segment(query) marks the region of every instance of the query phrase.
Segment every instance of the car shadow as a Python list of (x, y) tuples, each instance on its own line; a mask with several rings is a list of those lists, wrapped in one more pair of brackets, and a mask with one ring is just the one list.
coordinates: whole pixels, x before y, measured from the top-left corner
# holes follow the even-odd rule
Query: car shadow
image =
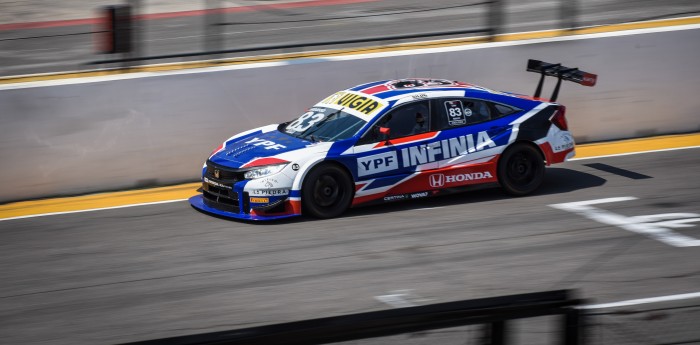
[[(364, 207), (351, 208), (338, 218), (353, 217), (388, 213), (422, 208), (448, 206), (467, 203), (474, 203), (487, 202), (505, 199), (513, 199), (514, 197), (505, 193), (496, 183), (490, 187), (477, 189), (465, 192), (408, 201), (400, 201)], [(567, 193), (579, 190), (601, 186), (606, 183), (605, 179), (591, 174), (564, 168), (547, 168), (542, 186), (530, 195), (534, 196)], [(205, 212), (194, 208), (200, 212), (219, 219), (241, 223), (260, 225), (275, 225), (292, 224), (302, 222), (315, 222), (324, 220), (305, 216), (266, 221), (256, 221), (233, 219)]]
[[(376, 205), (371, 207), (360, 207), (351, 209), (339, 218), (388, 213), (399, 211), (432, 207), (448, 206), (467, 203), (476, 203), (518, 198), (507, 194), (496, 184), (488, 188), (480, 189), (453, 194), (429, 198)], [(539, 189), (529, 196), (560, 194), (572, 192), (579, 190), (601, 186), (608, 181), (598, 176), (566, 168), (547, 168), (545, 178)]]

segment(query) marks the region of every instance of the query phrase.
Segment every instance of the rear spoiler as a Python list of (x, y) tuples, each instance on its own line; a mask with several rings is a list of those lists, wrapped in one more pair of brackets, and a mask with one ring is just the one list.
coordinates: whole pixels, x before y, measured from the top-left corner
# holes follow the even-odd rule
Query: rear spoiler
[(557, 77), (558, 79), (557, 83), (551, 97), (550, 101), (555, 103), (559, 92), (562, 79), (563, 80), (571, 81), (582, 85), (591, 87), (595, 85), (597, 80), (597, 75), (579, 70), (578, 68), (572, 68), (563, 66), (559, 63), (554, 64), (537, 60), (529, 59), (526, 71), (540, 73), (541, 75), (537, 88), (533, 97), (535, 98), (539, 98), (541, 93), (545, 77), (548, 76)]

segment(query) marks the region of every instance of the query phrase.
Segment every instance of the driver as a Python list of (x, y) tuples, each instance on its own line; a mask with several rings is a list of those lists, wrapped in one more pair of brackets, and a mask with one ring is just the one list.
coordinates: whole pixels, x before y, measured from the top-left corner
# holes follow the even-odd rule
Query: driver
[(411, 132), (411, 134), (419, 134), (427, 132), (428, 130), (427, 126), (425, 122), (425, 118), (423, 114), (421, 112), (417, 112), (415, 118), (416, 123), (415, 124)]

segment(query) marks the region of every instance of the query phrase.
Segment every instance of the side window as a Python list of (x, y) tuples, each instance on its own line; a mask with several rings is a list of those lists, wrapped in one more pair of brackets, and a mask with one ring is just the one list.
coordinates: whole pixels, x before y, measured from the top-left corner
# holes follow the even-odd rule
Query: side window
[(509, 115), (515, 113), (519, 111), (519, 109), (514, 108), (501, 104), (496, 103), (492, 103), (493, 109), (494, 109), (493, 118), (496, 118)]
[(491, 111), (486, 101), (464, 98), (443, 98), (434, 101), (434, 109), (436, 129), (445, 129), (454, 128), (481, 122), (486, 121), (491, 119)]
[[(365, 136), (361, 139), (361, 143), (368, 143), (382, 140), (399, 138), (424, 133), (429, 132), (431, 127), (430, 120), (430, 110), (428, 101), (420, 101), (400, 106), (385, 115), (373, 126), (368, 131)], [(389, 128), (389, 138), (379, 132), (379, 127)]]

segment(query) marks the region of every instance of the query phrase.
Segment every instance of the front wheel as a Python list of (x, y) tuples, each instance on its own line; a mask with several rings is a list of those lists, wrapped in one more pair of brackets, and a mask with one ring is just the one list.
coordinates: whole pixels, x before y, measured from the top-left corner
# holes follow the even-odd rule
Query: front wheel
[(506, 150), (506, 151), (500, 158), (498, 165), (498, 179), (501, 186), (507, 193), (518, 196), (529, 194), (538, 188), (542, 183), (544, 176), (544, 161), (542, 156), (538, 150), (531, 145), (523, 144), (517, 144)]
[(330, 218), (339, 216), (350, 206), (353, 194), (353, 184), (349, 175), (340, 167), (330, 164), (323, 164), (316, 167), (308, 174), (304, 180), (302, 188), (302, 201), (303, 211), (316, 218)]

